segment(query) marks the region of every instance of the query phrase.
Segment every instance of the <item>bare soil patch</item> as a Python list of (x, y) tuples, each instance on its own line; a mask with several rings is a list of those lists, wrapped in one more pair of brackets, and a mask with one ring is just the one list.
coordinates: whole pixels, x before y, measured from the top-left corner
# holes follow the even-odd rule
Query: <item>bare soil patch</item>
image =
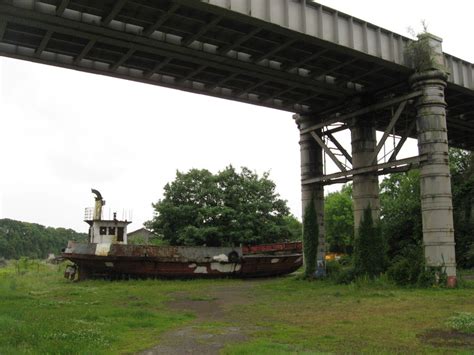
[(474, 349), (474, 334), (470, 334), (457, 331), (436, 330), (432, 330), (423, 334), (419, 335), (419, 337), (422, 341), (431, 345), (435, 347), (449, 347), (453, 348)]
[[(217, 354), (227, 344), (247, 341), (249, 329), (243, 329), (237, 326), (219, 326), (219, 323), (231, 322), (230, 310), (236, 306), (246, 304), (251, 301), (251, 295), (255, 282), (250, 281), (237, 284), (239, 285), (217, 286), (209, 290), (205, 296), (196, 296), (183, 293), (174, 294), (175, 299), (167, 304), (170, 309), (180, 311), (188, 311), (198, 316), (190, 325), (165, 333), (161, 338), (159, 344), (152, 348), (139, 353), (143, 355), (168, 354)], [(216, 322), (216, 326), (205, 328), (207, 322)]]

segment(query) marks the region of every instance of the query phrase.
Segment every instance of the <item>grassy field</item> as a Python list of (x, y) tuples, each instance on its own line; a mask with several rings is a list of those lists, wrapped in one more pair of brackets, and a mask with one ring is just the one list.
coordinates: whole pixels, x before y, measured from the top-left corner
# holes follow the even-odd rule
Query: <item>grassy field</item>
[[(294, 277), (247, 281), (238, 280), (138, 281), (111, 282), (103, 281), (70, 282), (61, 277), (65, 266), (55, 266), (36, 263), (20, 274), (13, 266), (0, 269), (0, 354), (71, 354), (132, 353), (151, 348), (179, 329), (192, 327), (193, 331), (211, 336), (222, 333), (224, 329), (237, 329), (245, 337), (244, 341), (224, 343), (220, 351), (226, 354), (263, 354), (332, 352), (417, 353), (449, 352), (472, 353), (474, 349), (474, 335), (455, 331), (448, 326), (447, 321), (458, 312), (474, 312), (474, 282), (468, 281), (459, 289), (399, 289), (385, 281), (357, 283), (345, 286), (322, 282), (301, 281)], [(181, 304), (171, 306), (177, 299)]]

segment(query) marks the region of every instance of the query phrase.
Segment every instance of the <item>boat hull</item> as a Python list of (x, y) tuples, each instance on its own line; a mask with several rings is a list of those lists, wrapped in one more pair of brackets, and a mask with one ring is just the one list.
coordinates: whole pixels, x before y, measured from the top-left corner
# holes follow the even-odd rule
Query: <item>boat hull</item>
[[(242, 278), (276, 276), (290, 273), (296, 271), (302, 264), (301, 243), (281, 243), (249, 248), (176, 247), (168, 247), (110, 244), (82, 244), (70, 242), (63, 253), (63, 257), (73, 262), (77, 268), (79, 280), (94, 278), (124, 279), (133, 278), (187, 278), (202, 277), (206, 278), (223, 277), (237, 277)], [(68, 277), (72, 278), (69, 272)]]

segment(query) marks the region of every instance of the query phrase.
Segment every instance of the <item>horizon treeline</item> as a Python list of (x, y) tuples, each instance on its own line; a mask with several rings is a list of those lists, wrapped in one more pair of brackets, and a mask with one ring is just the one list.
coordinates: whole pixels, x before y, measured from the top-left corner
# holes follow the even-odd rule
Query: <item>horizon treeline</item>
[(10, 219), (0, 219), (0, 258), (11, 259), (18, 259), (21, 257), (27, 257), (35, 259), (42, 259), (47, 257), (51, 253), (58, 255), (65, 246), (66, 248), (68, 240), (87, 241), (87, 233), (79, 233), (71, 229), (61, 228), (46, 227), (40, 224), (18, 221)]

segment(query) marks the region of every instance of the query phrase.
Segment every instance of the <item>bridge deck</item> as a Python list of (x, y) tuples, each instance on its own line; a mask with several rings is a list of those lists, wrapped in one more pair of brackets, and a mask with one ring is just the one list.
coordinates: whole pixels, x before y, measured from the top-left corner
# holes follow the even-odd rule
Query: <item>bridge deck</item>
[[(0, 0), (0, 55), (94, 73), (132, 80), (300, 113), (312, 112), (325, 117), (330, 113), (341, 112), (359, 104), (361, 98), (383, 98), (407, 91), (407, 80), (412, 71), (404, 55), (404, 49), (409, 39), (337, 11), (312, 2), (297, 0), (94, 0)], [(474, 66), (445, 53), (445, 63), (451, 73), (447, 90), (449, 139), (452, 146), (474, 149), (474, 140), (470, 139), (474, 131)], [(382, 111), (377, 114), (377, 127), (382, 130), (387, 124), (391, 112)], [(411, 112), (397, 123), (396, 132), (402, 132), (413, 118)]]

